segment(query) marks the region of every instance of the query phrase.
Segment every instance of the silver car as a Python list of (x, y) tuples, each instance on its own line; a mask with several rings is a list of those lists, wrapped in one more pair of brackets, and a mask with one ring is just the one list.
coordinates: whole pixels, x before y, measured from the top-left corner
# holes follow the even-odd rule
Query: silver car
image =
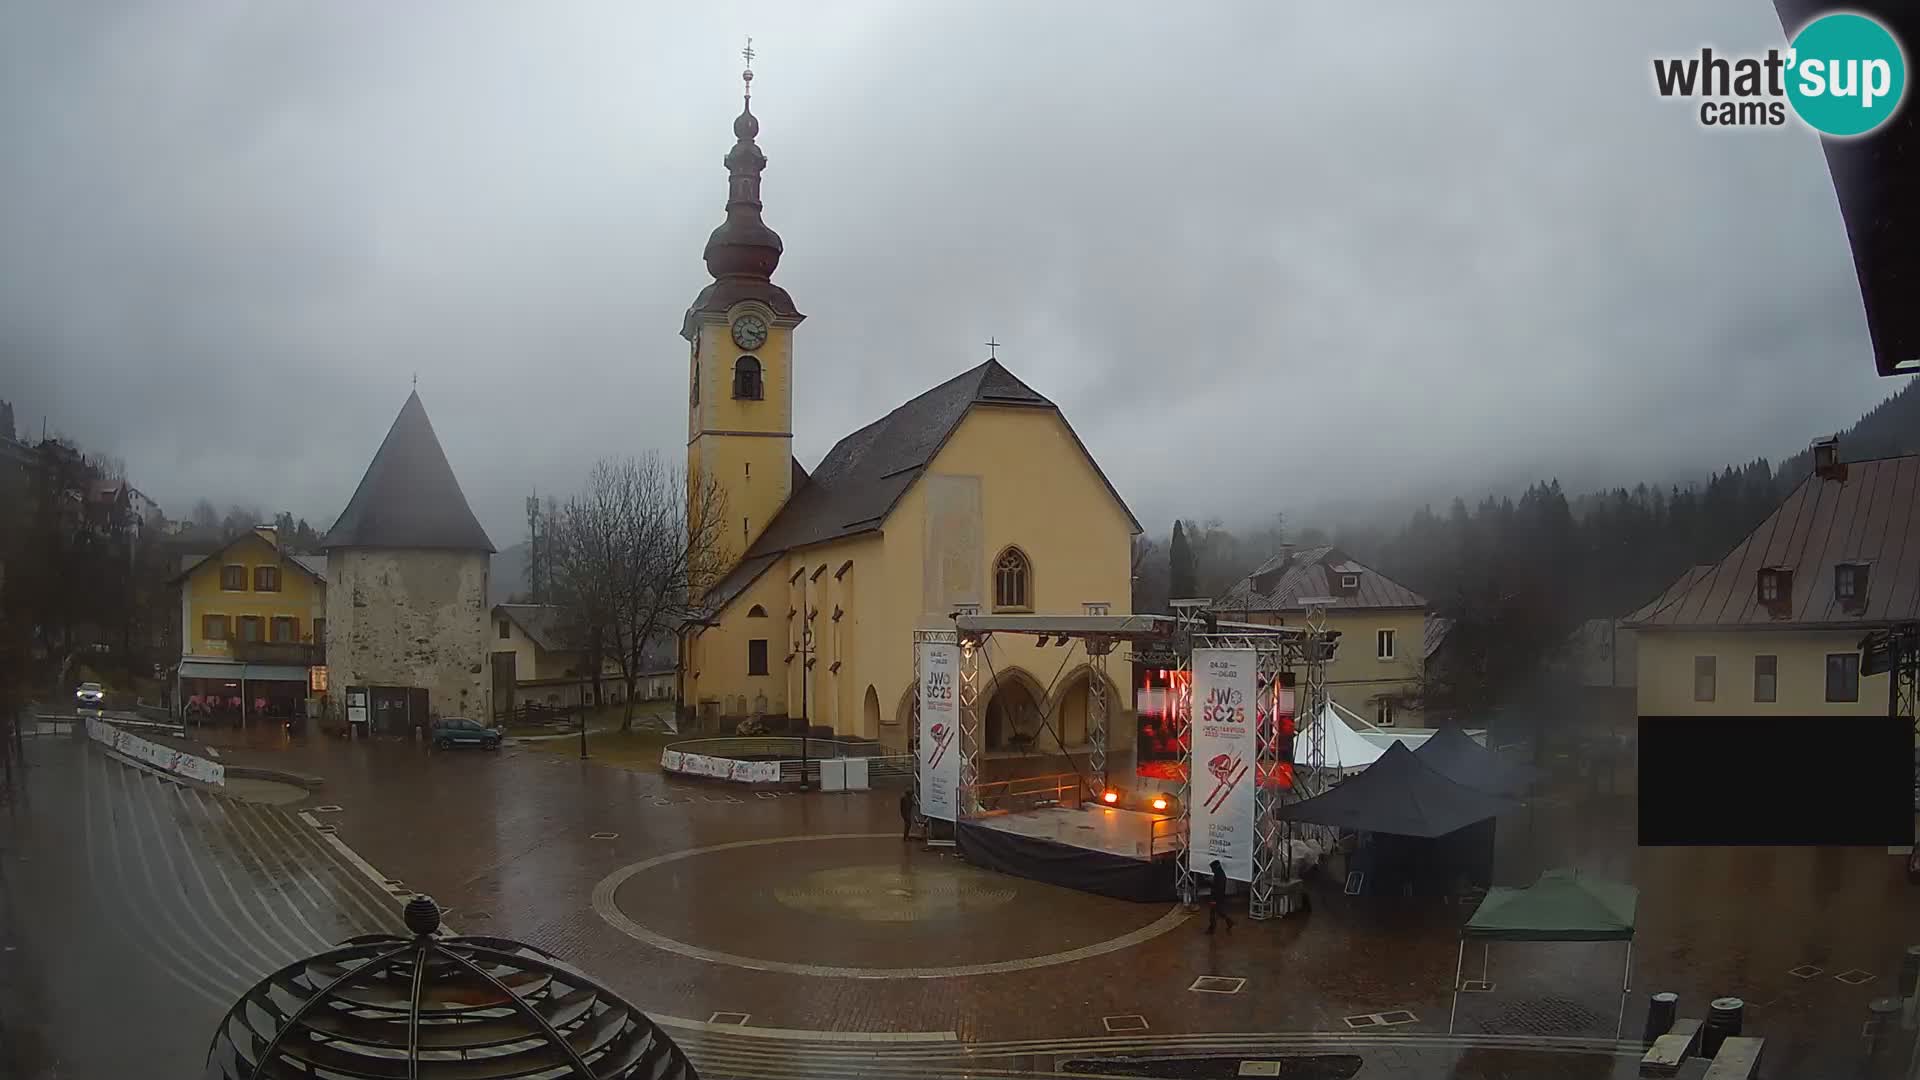
[(98, 708), (103, 704), (105, 695), (103, 687), (98, 682), (83, 682), (76, 691), (76, 706), (87, 708)]

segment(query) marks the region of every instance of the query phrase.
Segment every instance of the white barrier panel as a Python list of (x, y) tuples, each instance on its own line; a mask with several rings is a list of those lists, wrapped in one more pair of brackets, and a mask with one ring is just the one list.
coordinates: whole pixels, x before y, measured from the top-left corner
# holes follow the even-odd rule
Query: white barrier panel
[(780, 763), (776, 761), (731, 761), (731, 777), (733, 781), (747, 783), (771, 783), (780, 781)]
[(224, 765), (144, 739), (104, 721), (90, 717), (87, 721), (88, 736), (123, 755), (146, 763), (167, 772), (200, 782), (224, 786)]

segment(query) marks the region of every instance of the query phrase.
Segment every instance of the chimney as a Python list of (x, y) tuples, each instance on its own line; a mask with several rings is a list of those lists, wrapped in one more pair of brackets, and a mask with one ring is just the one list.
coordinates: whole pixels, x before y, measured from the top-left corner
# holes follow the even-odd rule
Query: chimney
[(1838, 436), (1834, 435), (1814, 441), (1810, 446), (1813, 462), (1813, 472), (1816, 477), (1825, 480), (1845, 481), (1847, 472), (1845, 464), (1839, 459)]
[(253, 530), (256, 535), (277, 549), (279, 545), (276, 525), (256, 525)]

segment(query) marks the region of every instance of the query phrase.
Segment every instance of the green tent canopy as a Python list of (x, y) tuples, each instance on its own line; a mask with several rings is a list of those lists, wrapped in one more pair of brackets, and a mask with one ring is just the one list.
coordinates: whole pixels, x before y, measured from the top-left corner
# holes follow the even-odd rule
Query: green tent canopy
[(1569, 868), (1545, 871), (1533, 885), (1524, 888), (1497, 887), (1490, 890), (1462, 932), (1466, 937), (1513, 941), (1598, 941), (1631, 940), (1635, 931), (1638, 890), (1632, 886), (1601, 878), (1584, 876)]
[(1615, 1038), (1619, 1036), (1631, 982), (1633, 937), (1635, 932), (1638, 890), (1624, 883), (1581, 875), (1573, 869), (1557, 869), (1545, 872), (1532, 885), (1523, 888), (1497, 887), (1490, 890), (1462, 931), (1454, 981), (1453, 1007), (1450, 1012), (1448, 1032), (1455, 1030), (1467, 938), (1478, 939), (1483, 945), (1482, 969), (1478, 983), (1487, 988), (1489, 943), (1496, 941), (1546, 942), (1626, 942), (1626, 953)]

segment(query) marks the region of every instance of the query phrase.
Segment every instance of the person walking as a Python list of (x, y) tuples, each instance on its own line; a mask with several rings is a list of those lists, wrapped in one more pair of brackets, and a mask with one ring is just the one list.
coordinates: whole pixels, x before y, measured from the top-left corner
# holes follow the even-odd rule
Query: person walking
[(899, 804), (903, 827), (903, 841), (910, 841), (912, 827), (914, 820), (914, 799), (912, 790), (910, 788), (902, 793)]
[(1218, 859), (1211, 861), (1211, 887), (1209, 921), (1205, 934), (1213, 935), (1217, 922), (1224, 921), (1230, 932), (1235, 922), (1226, 911), (1228, 881), (1222, 864)]

